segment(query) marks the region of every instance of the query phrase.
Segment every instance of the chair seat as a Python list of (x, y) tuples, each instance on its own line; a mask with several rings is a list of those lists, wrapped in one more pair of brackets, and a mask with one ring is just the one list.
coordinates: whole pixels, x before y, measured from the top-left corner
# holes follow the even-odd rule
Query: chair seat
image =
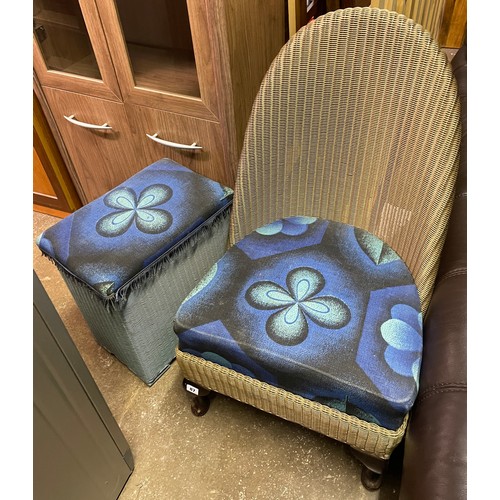
[(177, 312), (173, 328), (179, 339), (178, 350), (200, 357), (303, 397), (389, 429), (396, 429), (401, 425), (417, 395), (422, 346), (422, 317), (419, 295), (411, 274), (405, 264), (389, 246), (367, 231), (345, 224), (312, 217), (288, 217), (259, 228), (229, 249), (185, 300)]

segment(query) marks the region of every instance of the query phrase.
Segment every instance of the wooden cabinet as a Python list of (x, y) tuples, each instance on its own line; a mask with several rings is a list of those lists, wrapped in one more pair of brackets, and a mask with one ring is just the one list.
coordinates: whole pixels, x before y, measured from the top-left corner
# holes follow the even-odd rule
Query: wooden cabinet
[(71, 171), (82, 191), (80, 195), (86, 204), (153, 162), (166, 156), (204, 175), (232, 187), (246, 125), (254, 99), (264, 75), (273, 59), (285, 42), (285, 4), (280, 0), (150, 0), (144, 2), (129, 0), (34, 0), (34, 69), (67, 152)]

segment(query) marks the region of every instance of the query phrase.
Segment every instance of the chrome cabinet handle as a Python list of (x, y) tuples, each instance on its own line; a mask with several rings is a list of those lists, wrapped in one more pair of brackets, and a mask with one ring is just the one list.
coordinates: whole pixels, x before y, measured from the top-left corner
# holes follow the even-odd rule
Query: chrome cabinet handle
[(71, 115), (69, 116), (63, 115), (66, 120), (75, 125), (85, 128), (93, 129), (106, 130), (110, 130), (113, 128), (106, 123), (102, 125), (97, 125), (79, 121), (74, 118), (75, 115)]
[(158, 133), (153, 134), (155, 135), (146, 134), (147, 137), (152, 140), (163, 145), (179, 149), (183, 149), (198, 150), (203, 149), (202, 146), (197, 145), (196, 142), (190, 145), (176, 143), (174, 142), (163, 140), (157, 137)]

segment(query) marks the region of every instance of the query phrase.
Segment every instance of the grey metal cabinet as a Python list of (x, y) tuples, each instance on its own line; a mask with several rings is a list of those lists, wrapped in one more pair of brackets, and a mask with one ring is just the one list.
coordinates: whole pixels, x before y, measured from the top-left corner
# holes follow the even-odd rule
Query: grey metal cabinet
[(34, 271), (33, 274), (33, 489), (33, 499), (38, 500), (116, 500), (134, 468), (132, 454), (130, 448), (56, 310)]

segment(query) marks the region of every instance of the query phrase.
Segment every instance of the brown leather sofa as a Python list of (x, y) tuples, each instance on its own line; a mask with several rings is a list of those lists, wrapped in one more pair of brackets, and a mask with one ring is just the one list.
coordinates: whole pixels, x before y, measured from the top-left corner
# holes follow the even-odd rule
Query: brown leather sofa
[(400, 499), (436, 500), (440, 499), (459, 500), (467, 498), (467, 328), (467, 160), (466, 156), (467, 146), (467, 45), (465, 44), (454, 57), (452, 64), (458, 84), (462, 108), (462, 137), (460, 167), (457, 182), (455, 199), (432, 300), (426, 318), (424, 328), (424, 345), (419, 394), (411, 415), (404, 446)]

